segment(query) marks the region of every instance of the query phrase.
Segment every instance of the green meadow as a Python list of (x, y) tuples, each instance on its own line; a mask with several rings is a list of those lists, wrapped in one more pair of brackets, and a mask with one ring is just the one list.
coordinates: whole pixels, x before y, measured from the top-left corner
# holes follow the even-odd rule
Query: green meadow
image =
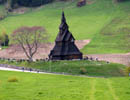
[(125, 53), (130, 52), (130, 45), (129, 40), (130, 42), (129, 38), (130, 32), (130, 23), (129, 18), (130, 20), (129, 14), (130, 16), (129, 9), (130, 11), (129, 7), (130, 1), (127, 1), (123, 3), (120, 3), (116, 5), (120, 13), (119, 13), (114, 17), (113, 17), (111, 21), (105, 25), (104, 26), (100, 31), (99, 33), (94, 36), (91, 43), (83, 48), (82, 51), (85, 53), (91, 54), (94, 53), (92, 54), (114, 53)]
[[(77, 40), (91, 39), (91, 43), (82, 49), (82, 52), (86, 54), (109, 53), (124, 53), (129, 52), (130, 45), (129, 40), (129, 31), (130, 23), (129, 18), (130, 12), (129, 14), (130, 8), (130, 1), (128, 0), (126, 2), (118, 3), (113, 2), (113, 0), (90, 0), (92, 3), (80, 8), (76, 8), (76, 2), (78, 1), (68, 2), (54, 2), (50, 4), (48, 4), (39, 8), (33, 9), (35, 8), (29, 8), (26, 13), (22, 14), (14, 14), (10, 13), (4, 20), (0, 21), (0, 32), (2, 33), (3, 31), (7, 33), (8, 34), (12, 34), (13, 31), (19, 27), (24, 26), (41, 26), (45, 27), (46, 30), (49, 35), (49, 42), (54, 42), (55, 38), (58, 33), (58, 28), (60, 23), (62, 8), (64, 8), (68, 24), (69, 24), (70, 28), (70, 30), (74, 36)], [(2, 11), (3, 13), (3, 6), (1, 6)]]
[[(16, 29), (19, 27), (24, 26), (34, 26), (36, 25), (45, 27), (45, 28), (50, 36), (50, 37), (49, 41), (53, 42), (55, 38), (58, 33), (58, 28), (60, 24), (62, 8), (64, 8), (67, 19), (67, 21), (70, 27), (70, 31), (72, 32), (76, 39), (80, 40), (83, 39), (91, 39), (111, 18), (112, 17), (107, 15), (111, 15), (115, 12), (113, 10), (116, 8), (112, 8), (104, 10), (103, 11), (103, 7), (106, 5), (102, 5), (102, 1), (104, 1), (105, 0), (100, 0), (100, 2), (96, 1), (94, 4), (85, 6), (86, 7), (78, 8), (76, 6), (76, 2), (65, 2), (67, 3), (59, 2), (55, 2), (51, 4), (46, 5), (37, 10), (38, 9), (31, 9), (24, 14), (9, 14), (8, 17), (0, 22), (1, 30), (2, 32), (2, 28), (9, 34), (10, 34)], [(113, 4), (110, 2), (110, 3), (108, 1), (109, 5)], [(114, 12), (110, 12), (110, 11), (112, 11)]]
[[(65, 75), (45, 74), (16, 72), (6, 71), (0, 71), (0, 100), (130, 100), (130, 78), (125, 76), (126, 66), (119, 64), (112, 63), (108, 63), (103, 61), (89, 61), (85, 60), (77, 61), (47, 61), (49, 62), (40, 61), (28, 63), (29, 62), (11, 62), (4, 60), (0, 60), (0, 64), (6, 64), (19, 66), (23, 66), (27, 68), (33, 68), (38, 70), (47, 72), (52, 73), (69, 74), (70, 75)], [(90, 44), (86, 45), (81, 51), (85, 54), (125, 53), (128, 53), (130, 48), (130, 0), (126, 0), (125, 2), (117, 3), (112, 0), (87, 0), (92, 2), (83, 7), (79, 8), (76, 7), (77, 0), (65, 2), (54, 2), (50, 4), (45, 5), (38, 8), (28, 8), (24, 14), (13, 13), (9, 13), (7, 17), (0, 21), (0, 34), (6, 32), (10, 37), (10, 44), (12, 44), (11, 35), (15, 29), (24, 26), (43, 26), (46, 30), (49, 36), (49, 42), (54, 42), (59, 30), (58, 29), (61, 19), (61, 14), (63, 7), (65, 12), (65, 13), (70, 30), (76, 39), (76, 40), (80, 40), (91, 39)], [(3, 5), (0, 5), (0, 16), (6, 15), (5, 10)]]
[(84, 75), (91, 76), (108, 77), (118, 77), (125, 76), (125, 74), (126, 66), (124, 65), (113, 63), (109, 63), (101, 61), (97, 62), (99, 61), (90, 61), (86, 60), (76, 61), (52, 61), (46, 62), (42, 61), (34, 62), (28, 63), (30, 62), (10, 62), (1, 60), (0, 63), (3, 64), (13, 65), (21, 67), (37, 69), (41, 71), (52, 73), (68, 74), (71, 75)]
[[(130, 89), (129, 87), (130, 81), (128, 77), (116, 77), (102, 78), (84, 77), (72, 76), (56, 75), (38, 74), (26, 73), (20, 72), (16, 72), (0, 71), (0, 100), (130, 100)], [(9, 79), (13, 79), (14, 78), (18, 80), (15, 82), (10, 82)]]
[[(74, 36), (77, 40), (91, 39), (91, 43), (83, 48), (82, 51), (84, 54), (111, 53), (124, 53), (129, 52), (130, 45), (129, 40), (129, 31), (130, 23), (129, 19), (130, 11), (130, 1), (128, 0), (124, 2), (118, 3), (116, 3), (112, 0), (88, 0), (91, 1), (91, 4), (87, 4), (86, 6), (79, 8), (76, 7), (76, 5), (77, 1), (59, 2), (54, 2), (50, 4), (45, 5), (38, 8), (29, 8), (26, 13), (22, 14), (15, 14), (9, 13), (9, 14), (5, 19), (0, 21), (0, 32), (7, 31), (5, 32), (11, 35), (13, 31), (19, 27), (24, 26), (41, 26), (45, 27), (46, 30), (50, 37), (48, 42), (54, 42), (55, 38), (58, 33), (58, 29), (60, 22), (62, 9), (63, 7), (66, 15), (67, 21), (70, 27), (70, 30)], [(9, 43), (12, 43), (12, 39), (11, 42)]]

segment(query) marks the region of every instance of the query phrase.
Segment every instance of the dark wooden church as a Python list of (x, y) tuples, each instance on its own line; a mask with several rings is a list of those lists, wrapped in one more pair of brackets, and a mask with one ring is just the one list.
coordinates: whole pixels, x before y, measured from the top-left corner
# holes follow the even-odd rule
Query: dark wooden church
[(75, 44), (75, 40), (73, 36), (69, 31), (69, 28), (66, 22), (66, 19), (63, 11), (62, 15), (61, 26), (60, 24), (59, 30), (60, 30), (58, 35), (55, 41), (55, 45), (53, 49), (53, 51), (52, 49), (49, 55), (49, 59), (52, 60), (65, 60), (78, 59), (82, 59), (82, 54), (76, 46)]

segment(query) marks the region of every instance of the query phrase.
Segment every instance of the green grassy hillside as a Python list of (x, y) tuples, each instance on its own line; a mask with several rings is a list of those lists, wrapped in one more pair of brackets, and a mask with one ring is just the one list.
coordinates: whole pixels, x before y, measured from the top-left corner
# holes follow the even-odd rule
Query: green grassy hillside
[(6, 12), (4, 6), (5, 5), (0, 5), (0, 16), (3, 16), (7, 14), (4, 12)]
[(124, 76), (125, 74), (125, 70), (126, 66), (119, 64), (109, 63), (109, 64), (105, 62), (97, 61), (85, 61), (87, 60), (81, 61), (55, 61), (43, 62), (43, 61), (27, 63), (29, 62), (14, 62), (2, 61), (1, 59), (0, 63), (2, 64), (6, 64), (20, 66), (24, 66), (26, 68), (32, 68), (40, 70), (46, 72), (52, 72), (63, 73), (75, 75), (82, 75), (93, 76), (110, 77), (115, 76), (113, 77), (117, 76), (115, 77)]
[[(54, 75), (36, 74), (17, 72), (12, 72), (0, 71), (0, 100), (129, 100), (130, 96), (130, 91), (129, 86), (130, 82), (129, 78), (122, 77), (114, 78), (92, 78), (82, 77), (70, 76)], [(19, 81), (17, 82), (8, 82), (9, 78), (11, 80), (16, 79)]]
[(7, 33), (10, 34), (16, 29), (19, 27), (24, 26), (32, 26), (36, 25), (45, 27), (50, 37), (49, 42), (54, 42), (56, 36), (59, 30), (58, 29), (60, 22), (61, 16), (61, 12), (62, 8), (64, 8), (67, 19), (67, 21), (70, 27), (70, 30), (73, 34), (76, 39), (80, 40), (87, 39), (92, 39), (91, 43), (82, 50), (84, 54), (99, 53), (122, 53), (129, 52), (130, 45), (128, 44), (129, 40), (129, 29), (130, 23), (129, 19), (130, 9), (130, 1), (128, 0), (126, 2), (118, 3), (114, 3), (113, 0), (89, 0), (87, 1), (91, 1), (91, 3), (86, 5), (86, 6), (79, 8), (76, 7), (76, 2), (78, 1), (70, 2), (55, 2), (51, 4), (46, 5), (40, 8), (34, 10), (30, 10), (24, 14), (9, 14), (7, 18), (1, 21), (0, 22), (0, 30), (1, 32), (6, 30)]
[[(44, 26), (50, 35), (50, 41), (52, 41), (53, 42), (59, 30), (58, 29), (60, 23), (61, 17), (61, 12), (63, 7), (65, 8), (66, 18), (67, 16), (67, 21), (70, 27), (70, 30), (76, 38), (76, 39), (80, 40), (81, 39), (90, 39), (104, 27), (104, 25), (108, 23), (114, 16), (111, 15), (115, 14), (115, 12), (116, 8), (112, 4), (111, 0), (110, 1), (102, 0), (93, 0), (95, 1), (94, 3), (81, 8), (77, 8), (76, 6), (76, 2), (65, 2), (67, 3), (61, 2), (55, 2), (51, 4), (47, 5), (40, 9), (35, 11), (35, 10), (27, 12), (27, 13), (21, 15), (17, 14), (13, 15), (12, 14), (7, 17), (7, 18), (0, 22), (0, 25), (1, 31), (3, 27), (7, 32), (8, 34), (12, 33), (12, 31), (21, 26), (27, 25), (30, 26), (37, 25)], [(105, 7), (106, 9), (103, 8)]]
[(93, 53), (97, 54), (98, 53), (125, 53), (130, 52), (130, 19), (129, 21), (130, 17), (130, 12), (129, 14), (130, 10), (130, 1), (129, 1), (122, 3), (118, 4), (118, 8), (119, 8), (121, 12), (116, 15), (116, 17), (115, 17), (101, 29), (99, 33), (94, 36), (91, 43), (84, 48), (83, 51), (85, 53), (89, 53), (89, 54)]

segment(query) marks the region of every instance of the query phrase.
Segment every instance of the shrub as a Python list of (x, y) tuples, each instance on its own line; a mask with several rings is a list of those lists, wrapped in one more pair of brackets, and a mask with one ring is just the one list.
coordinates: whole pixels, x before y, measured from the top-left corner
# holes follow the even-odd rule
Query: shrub
[(80, 67), (80, 74), (86, 74), (87, 72), (87, 70), (86, 69), (82, 67), (81, 69)]
[[(19, 7), (20, 6), (34, 7), (38, 6), (52, 2), (54, 0), (2, 0), (6, 2), (7, 2), (6, 5), (6, 9), (10, 12), (14, 9)], [(3, 1), (0, 2), (1, 4), (2, 2)]]
[(79, 0), (78, 4), (77, 2), (77, 7), (81, 7), (85, 5), (86, 5), (86, 0)]
[(0, 4), (2, 4), (6, 2), (6, 0), (0, 0)]
[(9, 37), (8, 36), (4, 31), (2, 35), (0, 35), (0, 45), (3, 46), (8, 46), (9, 44)]
[(54, 0), (18, 0), (18, 4), (22, 6), (32, 6), (30, 7), (38, 6), (52, 2)]
[(126, 76), (129, 76), (130, 71), (130, 67), (127, 67), (126, 70)]
[(16, 77), (10, 77), (9, 79), (8, 77), (8, 82), (18, 82), (18, 78)]
[(7, 34), (5, 34), (4, 37), (4, 44), (3, 42), (2, 46), (8, 46), (9, 44), (9, 38)]
[(38, 92), (39, 95), (44, 94), (42, 92)]

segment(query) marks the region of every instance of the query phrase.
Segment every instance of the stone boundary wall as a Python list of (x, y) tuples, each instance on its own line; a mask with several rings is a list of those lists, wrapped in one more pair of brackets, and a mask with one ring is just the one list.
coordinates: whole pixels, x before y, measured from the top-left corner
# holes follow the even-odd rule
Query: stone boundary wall
[[(27, 59), (21, 59), (7, 58), (0, 58), (1, 62), (3, 59), (3, 61), (16, 62), (25, 62), (25, 61), (29, 62), (29, 60)], [(98, 61), (98, 58), (86, 57), (82, 58), (84, 59), (77, 59), (67, 60), (70, 61), (83, 60), (90, 60), (95, 61), (93, 60)], [(42, 61), (44, 62), (53, 61), (63, 61), (61, 60), (50, 60), (47, 58), (45, 59), (36, 59), (32, 62)]]

